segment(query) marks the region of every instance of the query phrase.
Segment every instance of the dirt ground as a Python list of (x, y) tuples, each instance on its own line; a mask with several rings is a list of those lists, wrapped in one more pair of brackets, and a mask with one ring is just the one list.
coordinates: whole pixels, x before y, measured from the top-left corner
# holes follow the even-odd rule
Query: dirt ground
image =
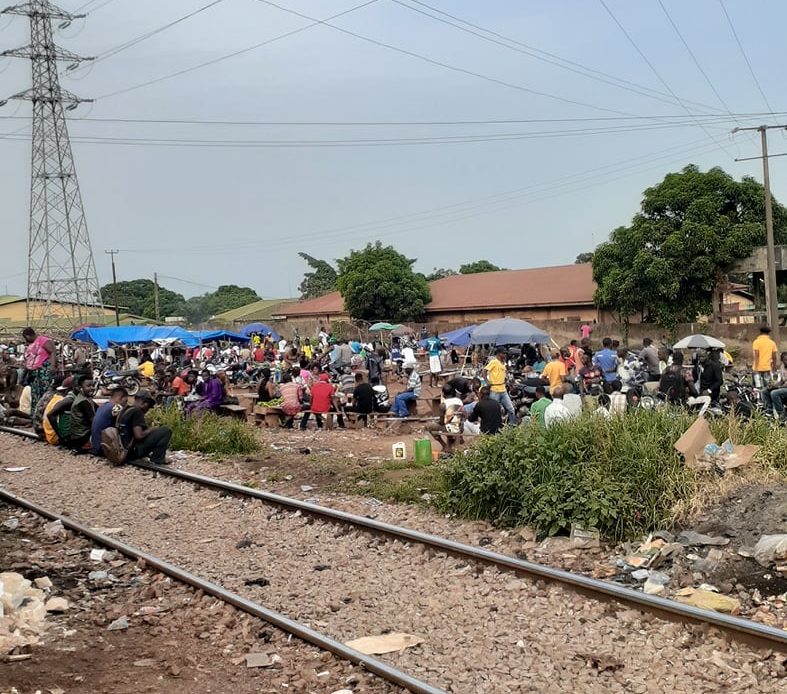
[[(88, 559), (93, 544), (68, 532), (48, 535), (40, 518), (0, 502), (0, 571), (14, 571), (30, 579), (46, 576), (52, 581), (51, 595), (67, 598), (70, 607), (62, 614), (48, 613), (41, 643), (21, 649), (29, 659), (3, 663), (0, 653), (0, 692), (68, 694), (163, 692), (183, 694), (233, 691), (238, 694), (266, 692), (333, 692), (345, 689), (360, 692), (387, 692), (400, 691), (348, 664), (288, 636), (258, 620), (156, 572), (149, 571), (122, 557), (98, 563)], [(245, 654), (264, 653), (278, 660), (271, 667), (246, 668)], [(109, 630), (110, 623), (125, 616), (130, 624), (126, 630)], [(105, 570), (116, 580), (90, 580), (89, 572)], [(19, 522), (13, 530), (3, 523), (12, 518)]]

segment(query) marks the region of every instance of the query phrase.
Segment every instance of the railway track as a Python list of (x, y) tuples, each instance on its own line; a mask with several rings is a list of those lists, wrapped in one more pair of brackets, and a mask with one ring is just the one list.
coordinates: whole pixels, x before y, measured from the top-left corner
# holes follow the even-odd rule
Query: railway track
[[(787, 632), (741, 618), (703, 610), (662, 598), (637, 592), (620, 585), (536, 564), (432, 535), (302, 501), (246, 487), (222, 480), (177, 469), (135, 461), (131, 466), (188, 483), (199, 489), (208, 488), (237, 498), (251, 500), (296, 513), (314, 520), (351, 529), (355, 533), (380, 538), (391, 544), (427, 548), (434, 554), (445, 555), (464, 561), (470, 565), (487, 567), (531, 580), (546, 581), (596, 601), (629, 606), (650, 615), (668, 619), (682, 625), (698, 624), (705, 628), (711, 626), (720, 630), (726, 640), (743, 642), (748, 645), (782, 653), (787, 652)], [(0, 427), (0, 431), (31, 438), (29, 432)], [(410, 689), (414, 691), (440, 691), (435, 689)]]

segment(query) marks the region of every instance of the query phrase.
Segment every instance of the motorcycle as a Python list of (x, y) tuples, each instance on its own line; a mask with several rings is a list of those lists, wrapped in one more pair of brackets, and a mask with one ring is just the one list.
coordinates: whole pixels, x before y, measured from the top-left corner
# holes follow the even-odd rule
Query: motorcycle
[(109, 389), (113, 387), (122, 387), (132, 396), (139, 392), (141, 384), (141, 378), (137, 370), (130, 370), (118, 371), (111, 368), (106, 368), (100, 371), (96, 377), (98, 388), (105, 389)]

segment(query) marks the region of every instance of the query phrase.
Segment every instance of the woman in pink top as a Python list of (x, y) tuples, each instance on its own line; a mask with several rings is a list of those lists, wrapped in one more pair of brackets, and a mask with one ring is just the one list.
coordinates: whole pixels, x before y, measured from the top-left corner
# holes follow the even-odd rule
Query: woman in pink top
[(24, 359), (25, 371), (25, 384), (31, 386), (31, 407), (34, 409), (39, 399), (50, 387), (54, 373), (57, 369), (55, 346), (49, 336), (37, 335), (33, 328), (28, 327), (21, 333), (27, 345)]

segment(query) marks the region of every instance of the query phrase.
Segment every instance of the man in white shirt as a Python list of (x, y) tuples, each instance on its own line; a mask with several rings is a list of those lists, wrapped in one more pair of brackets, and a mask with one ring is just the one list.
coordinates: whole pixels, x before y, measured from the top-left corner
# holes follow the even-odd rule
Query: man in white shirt
[(551, 427), (554, 423), (569, 421), (573, 416), (571, 412), (565, 405), (563, 401), (564, 386), (557, 386), (551, 390), (552, 402), (546, 408), (544, 412), (544, 421), (547, 429)]

